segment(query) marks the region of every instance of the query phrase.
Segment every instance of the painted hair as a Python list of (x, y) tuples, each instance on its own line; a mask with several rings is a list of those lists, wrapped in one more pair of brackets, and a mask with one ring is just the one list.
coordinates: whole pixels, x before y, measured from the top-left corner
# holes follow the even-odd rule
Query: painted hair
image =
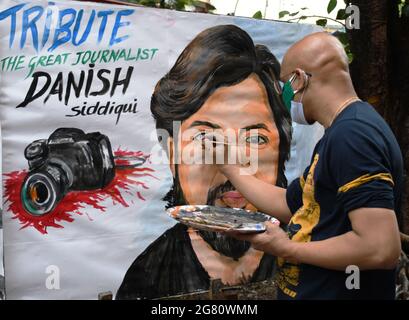
[[(277, 185), (286, 187), (286, 180), (284, 173), (284, 162), (289, 158), (291, 135), (291, 122), (289, 112), (285, 107), (280, 96), (275, 88), (278, 84), (280, 69), (280, 64), (265, 45), (254, 45), (250, 36), (242, 29), (233, 25), (219, 25), (205, 30), (198, 34), (183, 51), (171, 69), (157, 84), (151, 99), (151, 111), (156, 123), (156, 128), (166, 130), (172, 138), (177, 133), (173, 132), (173, 121), (182, 121), (188, 118), (199, 110), (208, 98), (216, 89), (237, 84), (249, 77), (253, 73), (257, 74), (264, 85), (268, 96), (269, 103), (279, 135), (279, 156)], [(166, 148), (168, 141), (161, 141), (161, 136), (158, 141)]]

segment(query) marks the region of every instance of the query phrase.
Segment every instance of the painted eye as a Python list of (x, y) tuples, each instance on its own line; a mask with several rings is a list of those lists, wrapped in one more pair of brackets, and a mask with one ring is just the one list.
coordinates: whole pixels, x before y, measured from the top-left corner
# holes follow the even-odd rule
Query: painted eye
[(246, 138), (246, 143), (252, 144), (255, 145), (262, 145), (267, 143), (268, 142), (267, 138), (259, 135), (254, 135)]
[(201, 142), (205, 139), (206, 135), (206, 133), (204, 132), (200, 132), (198, 133), (193, 136), (193, 140), (200, 142)]
[(205, 140), (216, 143), (216, 142), (220, 142), (219, 143), (224, 141), (223, 136), (221, 136), (213, 132), (207, 132), (203, 131), (201, 132), (200, 132), (195, 135), (194, 134), (193, 140), (203, 143), (202, 142)]

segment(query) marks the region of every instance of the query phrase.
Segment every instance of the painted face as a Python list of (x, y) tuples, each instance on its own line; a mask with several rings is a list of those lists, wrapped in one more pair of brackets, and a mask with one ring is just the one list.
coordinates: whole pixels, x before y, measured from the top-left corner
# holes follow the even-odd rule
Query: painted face
[[(232, 86), (219, 88), (212, 94), (198, 111), (182, 123), (178, 141), (181, 141), (181, 153), (192, 154), (196, 151), (199, 155), (202, 147), (200, 139), (201, 135), (214, 131), (227, 132), (234, 132), (239, 142), (248, 156), (251, 148), (257, 151), (258, 163), (255, 177), (268, 183), (275, 184), (277, 178), (279, 151), (279, 134), (275, 124), (273, 114), (269, 105), (268, 97), (264, 85), (257, 75), (253, 74), (238, 84)], [(227, 179), (217, 168), (216, 164), (187, 164), (182, 162), (178, 167), (179, 182), (187, 204), (206, 204), (224, 207), (237, 207), (252, 210), (256, 210), (232, 185)]]

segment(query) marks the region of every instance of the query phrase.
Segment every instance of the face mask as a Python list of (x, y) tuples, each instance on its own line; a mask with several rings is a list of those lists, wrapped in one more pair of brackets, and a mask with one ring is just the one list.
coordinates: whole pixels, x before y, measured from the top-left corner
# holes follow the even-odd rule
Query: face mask
[(306, 120), (304, 115), (304, 111), (302, 102), (302, 96), (300, 102), (293, 101), (295, 94), (300, 90), (294, 91), (291, 85), (294, 80), (296, 75), (295, 74), (284, 84), (283, 88), (282, 95), (285, 106), (287, 107), (290, 112), (292, 120), (297, 123), (300, 124), (307, 125), (309, 124)]
[(284, 103), (288, 110), (289, 111), (291, 111), (291, 102), (293, 99), (295, 95), (295, 93), (292, 88), (291, 84), (293, 77), (291, 77), (284, 85), (282, 91), (282, 96)]
[(303, 105), (301, 102), (297, 102), (292, 100), (291, 103), (290, 112), (292, 121), (293, 121), (299, 124), (305, 125), (309, 125), (305, 118), (303, 109)]

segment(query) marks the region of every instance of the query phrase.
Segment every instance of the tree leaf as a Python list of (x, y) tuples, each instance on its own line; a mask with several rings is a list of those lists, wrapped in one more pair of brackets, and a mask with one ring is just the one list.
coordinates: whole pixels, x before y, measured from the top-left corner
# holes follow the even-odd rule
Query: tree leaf
[(352, 54), (351, 52), (347, 54), (348, 58), (349, 64), (352, 63), (354, 58), (353, 53)]
[(307, 19), (307, 16), (300, 16), (299, 18), (300, 20), (304, 20)]
[(298, 11), (290, 14), (288, 15), (292, 16), (295, 16), (300, 12)]
[(328, 4), (327, 10), (328, 14), (332, 12), (335, 8), (337, 5), (337, 0), (330, 0)]
[(132, 2), (136, 2), (144, 6), (155, 7), (156, 5), (156, 1), (154, 0), (141, 0), (139, 1), (134, 1)]
[(303, 8), (300, 9), (302, 10), (310, 9), (307, 7), (303, 7)]
[(187, 1), (185, 0), (176, 0), (174, 3), (175, 9), (178, 10), (184, 10), (187, 3)]
[(327, 19), (319, 19), (317, 20), (316, 21), (316, 25), (318, 25), (324, 27), (327, 25)]
[(253, 16), (253, 18), (258, 19), (262, 19), (263, 17), (262, 18), (262, 13), (260, 10), (256, 12)]
[(338, 20), (345, 20), (347, 17), (345, 10), (346, 9), (342, 9), (338, 10), (336, 18)]
[(279, 18), (283, 18), (284, 16), (289, 14), (289, 11), (280, 11), (279, 14)]
[(345, 47), (349, 45), (349, 40), (346, 32), (338, 32), (337, 38), (338, 38), (343, 45)]
[(409, 17), (409, 4), (406, 3), (402, 8), (402, 15), (406, 17)]

